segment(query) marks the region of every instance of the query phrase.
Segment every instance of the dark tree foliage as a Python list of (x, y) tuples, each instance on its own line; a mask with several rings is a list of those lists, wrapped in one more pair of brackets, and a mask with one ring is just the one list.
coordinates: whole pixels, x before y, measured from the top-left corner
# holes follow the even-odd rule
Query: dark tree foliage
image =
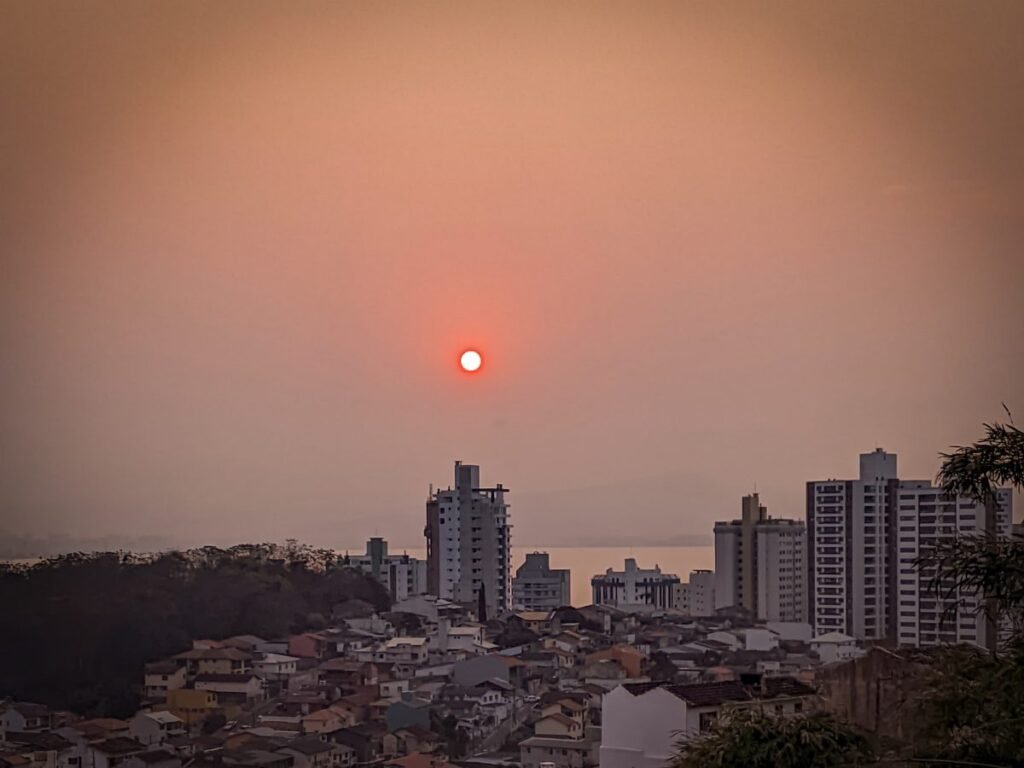
[(463, 730), (458, 728), (458, 720), (452, 713), (442, 718), (437, 710), (431, 710), (431, 729), (440, 735), (445, 744), (445, 750), (451, 758), (460, 758), (465, 756), (470, 745), (467, 733)]
[(536, 633), (524, 627), (510, 623), (505, 629), (494, 638), (496, 644), (503, 649), (529, 645), (538, 642), (540, 638)]
[(774, 717), (755, 709), (737, 709), (720, 719), (708, 731), (693, 739), (681, 741), (668, 768), (826, 768), (867, 765), (874, 763), (873, 751), (867, 739), (851, 727), (823, 713), (793, 717)]
[(914, 746), (919, 755), (1000, 765), (1024, 765), (1024, 639), (1018, 638), (1011, 641), (999, 656), (968, 645), (945, 648), (938, 653), (928, 672), (928, 680), (919, 698), (925, 742)]
[(136, 711), (145, 663), (189, 649), (194, 638), (222, 638), (242, 633), (274, 638), (306, 629), (310, 615), (329, 614), (332, 604), (357, 597), (384, 611), (390, 606), (386, 589), (366, 575), (340, 565), (334, 553), (290, 543), (286, 545), (240, 545), (229, 549), (207, 548), (149, 556), (120, 553), (70, 554), (48, 559), (31, 566), (0, 565), (0, 696), (8, 695), (92, 715), (124, 716)]
[(1008, 539), (991, 536), (972, 535), (938, 540), (935, 546), (920, 556), (914, 565), (928, 580), (929, 590), (948, 606), (946, 619), (951, 619), (955, 609), (967, 610), (962, 604), (964, 595), (980, 594), (987, 597), (970, 610), (976, 613), (985, 613), (992, 622), (1006, 623), (1017, 633), (1024, 631), (1024, 539), (1017, 537)]
[[(1017, 537), (1008, 539), (992, 536), (967, 535), (942, 539), (931, 550), (922, 553), (915, 565), (928, 578), (931, 590), (954, 609), (958, 607), (961, 593), (984, 595), (975, 610), (986, 612), (992, 621), (1008, 622), (1018, 636), (1024, 629), (1024, 539)], [(972, 445), (958, 447), (952, 453), (944, 454), (938, 480), (948, 496), (964, 495), (992, 507), (999, 503), (993, 491), (999, 486), (1009, 484), (1019, 489), (1024, 487), (1024, 434), (1012, 424), (996, 424), (985, 424), (986, 436)]]
[(664, 652), (659, 650), (653, 652), (645, 662), (645, 674), (653, 680), (670, 682), (675, 680), (677, 669), (671, 660)]
[(994, 488), (1000, 485), (1011, 485), (1019, 488), (1024, 487), (1024, 432), (1012, 424), (984, 424), (986, 436), (970, 446), (958, 446), (952, 453), (942, 454), (943, 462), (938, 478), (939, 484), (950, 494), (967, 496), (983, 502), (992, 501)]
[(394, 626), (397, 633), (403, 635), (421, 636), (425, 635), (425, 629), (422, 617), (416, 614), (401, 612), (391, 612), (383, 615), (382, 617)]
[[(946, 603), (963, 610), (962, 593), (982, 595), (976, 611), (982, 611), (1009, 636), (994, 653), (967, 646), (942, 648), (933, 655), (927, 682), (919, 698), (928, 743), (916, 746), (923, 756), (998, 765), (1024, 765), (1024, 540), (1017, 538), (1008, 540), (991, 536), (967, 535), (946, 539), (915, 563), (933, 589)], [(997, 503), (994, 488), (1008, 484), (1020, 489), (1024, 486), (1024, 433), (1013, 425), (985, 425), (986, 436), (978, 442), (945, 455), (938, 479), (947, 495), (965, 495), (991, 506)]]

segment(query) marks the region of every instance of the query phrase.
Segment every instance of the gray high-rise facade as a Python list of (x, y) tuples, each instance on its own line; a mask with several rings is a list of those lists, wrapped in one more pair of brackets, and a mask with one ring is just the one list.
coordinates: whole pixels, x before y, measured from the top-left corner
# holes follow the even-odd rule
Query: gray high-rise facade
[(1012, 492), (1000, 488), (989, 506), (967, 497), (949, 497), (927, 480), (899, 480), (896, 455), (880, 449), (860, 456), (860, 477), (855, 480), (821, 480), (807, 483), (809, 615), (816, 633), (841, 632), (862, 640), (883, 641), (893, 645), (920, 646), (965, 642), (991, 648), (996, 640), (996, 631), (974, 612), (982, 596), (957, 592), (946, 600), (931, 589), (929, 570), (918, 570), (914, 561), (939, 539), (964, 535), (1010, 535), (1012, 515)]
[(511, 555), (509, 511), (504, 495), (509, 491), (500, 484), (491, 487), (482, 487), (479, 466), (466, 464), (456, 461), (454, 475), (455, 485), (444, 490), (432, 491), (426, 503), (427, 592), (465, 604), (477, 605), (482, 590), (489, 617), (508, 611), (511, 601), (510, 567)]
[(715, 579), (714, 596), (716, 608), (741, 607), (753, 617), (764, 621), (806, 621), (806, 529), (802, 521), (769, 517), (766, 507), (761, 504), (757, 493), (742, 497), (740, 519), (717, 522), (714, 527), (715, 541)]

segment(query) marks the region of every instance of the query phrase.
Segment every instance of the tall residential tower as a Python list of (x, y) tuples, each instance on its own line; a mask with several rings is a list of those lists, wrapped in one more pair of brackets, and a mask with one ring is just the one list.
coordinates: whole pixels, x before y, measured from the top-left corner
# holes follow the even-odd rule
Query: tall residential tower
[(463, 464), (457, 461), (455, 465), (455, 487), (431, 492), (426, 504), (427, 592), (442, 597), (466, 604), (476, 605), (482, 589), (489, 617), (508, 610), (510, 606), (510, 525), (504, 494), (509, 490), (498, 484), (493, 487), (481, 487), (479, 466)]
[(754, 618), (767, 621), (806, 621), (806, 530), (802, 521), (769, 518), (766, 506), (761, 505), (757, 493), (743, 497), (741, 519), (716, 522), (715, 527), (715, 608), (734, 606), (744, 608)]
[(807, 512), (810, 558), (808, 571), (810, 620), (817, 634), (838, 631), (863, 640), (884, 641), (893, 645), (918, 646), (968, 642), (983, 647), (994, 647), (997, 632), (975, 613), (981, 596), (959, 592), (946, 599), (930, 588), (931, 572), (917, 569), (914, 561), (940, 539), (965, 535), (1010, 535), (1012, 515), (1012, 493), (1007, 489), (998, 489), (993, 504), (986, 505), (966, 497), (949, 497), (927, 480), (899, 480), (896, 455), (879, 450), (861, 455), (859, 479), (814, 481), (807, 484)]

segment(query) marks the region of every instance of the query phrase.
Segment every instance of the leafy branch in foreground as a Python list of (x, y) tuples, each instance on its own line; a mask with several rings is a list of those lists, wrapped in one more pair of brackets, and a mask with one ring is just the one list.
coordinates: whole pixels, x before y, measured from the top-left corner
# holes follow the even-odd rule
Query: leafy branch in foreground
[[(1024, 765), (1024, 539), (975, 534), (943, 538), (914, 565), (930, 578), (930, 587), (942, 599), (962, 609), (961, 593), (981, 596), (976, 609), (1009, 633), (998, 654), (963, 645), (936, 649), (930, 671), (919, 698), (926, 736), (925, 743), (914, 746), (924, 756), (995, 765)], [(947, 495), (972, 497), (990, 508), (997, 502), (995, 491), (998, 486), (1024, 487), (1024, 433), (1011, 423), (986, 425), (984, 439), (945, 455), (938, 480)]]
[(1024, 631), (1024, 538), (1007, 538), (974, 535), (940, 539), (914, 563), (924, 573), (929, 574), (929, 590), (954, 609), (964, 610), (960, 594), (983, 594), (987, 599), (978, 601), (974, 613), (985, 613), (988, 618), (997, 622), (1007, 620), (1016, 632)]
[[(961, 603), (960, 594), (984, 595), (974, 612), (983, 612), (993, 621), (1008, 620), (1016, 631), (1024, 630), (1024, 539), (973, 535), (940, 539), (928, 552), (922, 552), (914, 566), (929, 577), (931, 591), (954, 609)], [(987, 505), (997, 504), (996, 487), (1010, 484), (1018, 488), (1024, 487), (1024, 434), (1015, 424), (985, 424), (985, 437), (971, 445), (958, 447), (953, 453), (942, 454), (943, 462), (937, 480), (949, 497), (967, 496)]]
[(948, 494), (966, 496), (987, 503), (994, 501), (995, 486), (1008, 484), (1019, 488), (1024, 487), (1024, 432), (1012, 424), (985, 424), (986, 436), (972, 445), (956, 447), (953, 453), (941, 454), (943, 463), (937, 479), (939, 483)]
[(694, 738), (677, 743), (677, 752), (669, 764), (669, 768), (707, 768), (714, 766), (729, 768), (832, 768), (874, 764), (875, 758), (871, 745), (866, 738), (852, 727), (825, 713), (791, 717), (774, 717), (756, 709), (735, 709), (724, 715), (706, 732)]

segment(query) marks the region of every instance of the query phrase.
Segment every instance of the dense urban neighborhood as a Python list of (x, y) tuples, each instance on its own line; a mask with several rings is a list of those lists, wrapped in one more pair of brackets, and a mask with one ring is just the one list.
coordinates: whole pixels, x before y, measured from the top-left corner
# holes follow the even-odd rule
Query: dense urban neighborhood
[[(679, 729), (696, 734), (708, 728), (724, 707), (761, 707), (773, 713), (801, 713), (826, 705), (844, 711), (856, 703), (855, 687), (864, 684), (852, 639), (839, 635), (812, 639), (806, 623), (750, 623), (735, 611), (698, 619), (671, 609), (635, 612), (599, 605), (543, 611), (513, 611), (482, 624), (474, 613), (447, 599), (420, 595), (396, 603), (391, 612), (381, 616), (362, 604), (339, 605), (329, 628), (273, 639), (256, 637), (196, 638), (190, 648), (147, 664), (139, 685), (145, 704), (132, 718), (82, 718), (32, 702), (8, 701), (0, 706), (1, 761), (6, 768), (175, 768), (185, 765), (240, 765), (279, 768), (372, 765), (429, 768), (457, 759), (461, 765), (594, 766), (653, 768), (668, 759)], [(871, 664), (912, 664), (912, 659), (880, 649)]]
[[(513, 577), (510, 562), (508, 488), (481, 486), (478, 467), (456, 462), (454, 486), (431, 491), (426, 506), (427, 560), (390, 554), (386, 540), (371, 538), (363, 555), (342, 555), (290, 545), (190, 551), (171, 559), (118, 555), (108, 569), (135, 568), (137, 599), (154, 603), (155, 585), (179, 579), (175, 610), (161, 614), (178, 635), (188, 627), (263, 626), (302, 625), (282, 633), (190, 637), (162, 656), (143, 660), (127, 696), (94, 698), (80, 712), (23, 697), (0, 702), (0, 768), (352, 768), (443, 768), (451, 763), (469, 768), (662, 768), (685, 743), (709, 734), (727, 713), (750, 712), (785, 720), (825, 713), (882, 743), (912, 743), (920, 726), (913, 699), (933, 651), (951, 644), (990, 649), (1001, 629), (976, 609), (979, 597), (962, 589), (936, 604), (915, 559), (934, 538), (976, 531), (1009, 538), (1012, 496), (998, 489), (993, 507), (944, 493), (927, 482), (898, 480), (895, 457), (880, 450), (860, 457), (860, 478), (807, 483), (807, 520), (771, 518), (756, 493), (742, 498), (740, 518), (715, 525), (716, 570), (696, 570), (685, 580), (630, 559), (591, 578), (592, 604), (572, 607), (569, 570), (554, 568), (546, 552), (530, 553)], [(98, 564), (87, 559), (51, 564), (53, 577)], [(169, 647), (158, 626), (145, 647)], [(99, 634), (100, 650), (110, 651), (118, 637)], [(212, 593), (222, 598), (213, 610), (202, 603)], [(113, 588), (111, 602), (130, 590)]]

